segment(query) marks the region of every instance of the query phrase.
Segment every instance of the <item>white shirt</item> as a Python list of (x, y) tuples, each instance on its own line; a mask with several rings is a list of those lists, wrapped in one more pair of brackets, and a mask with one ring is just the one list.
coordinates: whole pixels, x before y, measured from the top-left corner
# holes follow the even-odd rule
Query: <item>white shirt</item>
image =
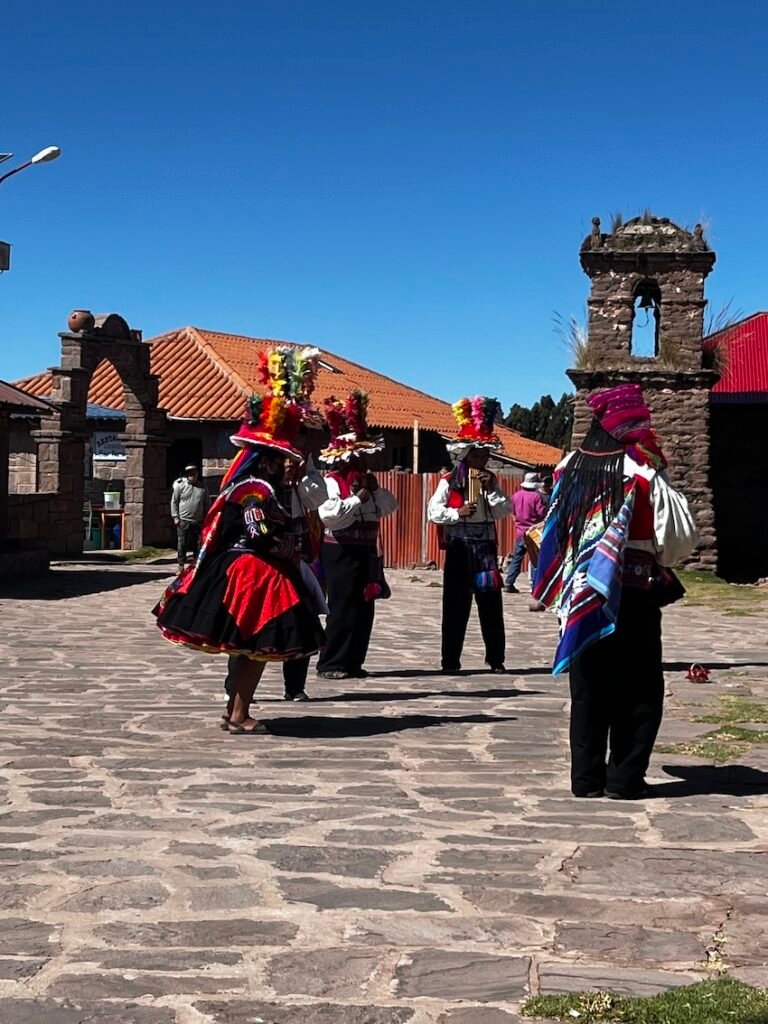
[(449, 483), (447, 479), (441, 479), (428, 505), (428, 517), (430, 521), (438, 525), (446, 525), (459, 523), (472, 524), (488, 522), (492, 520), (500, 520), (511, 514), (512, 508), (511, 502), (508, 496), (496, 486), (488, 492), (482, 492), (477, 501), (477, 508), (471, 517), (460, 517), (458, 509), (447, 507), (450, 494)]
[(399, 508), (399, 503), (393, 494), (385, 488), (379, 486), (364, 503), (356, 494), (344, 499), (341, 498), (338, 482), (334, 478), (329, 476), (324, 481), (327, 491), (327, 498), (318, 508), (320, 519), (326, 528), (332, 530), (343, 529), (361, 521), (374, 522), (393, 514)]

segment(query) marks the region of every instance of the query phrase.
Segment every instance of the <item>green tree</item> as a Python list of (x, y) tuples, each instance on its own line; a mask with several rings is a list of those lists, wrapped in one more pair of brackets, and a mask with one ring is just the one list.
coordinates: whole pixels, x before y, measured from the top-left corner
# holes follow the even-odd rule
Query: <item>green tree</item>
[(544, 395), (529, 408), (516, 404), (512, 406), (504, 422), (509, 427), (519, 432), (524, 436), (560, 448), (569, 448), (573, 419), (572, 397), (564, 393), (556, 404), (551, 395)]

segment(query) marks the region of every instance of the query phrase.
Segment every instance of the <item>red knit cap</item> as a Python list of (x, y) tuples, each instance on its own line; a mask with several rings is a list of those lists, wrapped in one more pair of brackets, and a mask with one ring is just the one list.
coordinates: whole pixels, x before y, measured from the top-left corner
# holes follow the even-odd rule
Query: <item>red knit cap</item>
[(641, 387), (637, 384), (625, 384), (593, 394), (586, 400), (603, 428), (618, 440), (639, 429), (646, 430), (650, 427), (651, 413), (644, 401)]

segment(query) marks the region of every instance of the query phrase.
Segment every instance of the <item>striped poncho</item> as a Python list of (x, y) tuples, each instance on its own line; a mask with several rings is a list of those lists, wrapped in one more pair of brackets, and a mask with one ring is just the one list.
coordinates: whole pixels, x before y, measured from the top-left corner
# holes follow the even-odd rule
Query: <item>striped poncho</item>
[(559, 544), (558, 512), (561, 478), (555, 486), (543, 533), (533, 597), (548, 608), (555, 609), (560, 620), (561, 634), (553, 665), (553, 676), (564, 673), (578, 656), (594, 643), (614, 632), (621, 598), (624, 555), (633, 513), (635, 497), (635, 480), (625, 479), (624, 500), (618, 513), (606, 528), (600, 496), (596, 499), (585, 521), (581, 536), (575, 548), (572, 543), (572, 526), (570, 522), (564, 551)]

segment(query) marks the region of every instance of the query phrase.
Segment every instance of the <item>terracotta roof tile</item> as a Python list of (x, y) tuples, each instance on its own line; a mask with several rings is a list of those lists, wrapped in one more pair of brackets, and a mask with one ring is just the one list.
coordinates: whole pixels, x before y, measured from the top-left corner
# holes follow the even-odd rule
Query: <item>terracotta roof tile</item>
[[(147, 340), (151, 347), (151, 370), (159, 379), (159, 404), (173, 418), (238, 420), (243, 415), (246, 400), (256, 388), (259, 353), (278, 344), (293, 344), (269, 339), (258, 339), (187, 327)], [(422, 429), (433, 430), (443, 435), (453, 435), (455, 425), (450, 404), (327, 351), (321, 350), (321, 365), (315, 395), (318, 404), (331, 395), (342, 397), (355, 388), (369, 393), (369, 421), (373, 427), (411, 429), (417, 417)], [(528, 439), (507, 428), (501, 426), (498, 431), (508, 457), (530, 465), (553, 466), (560, 460), (560, 450)], [(94, 374), (88, 398), (90, 402), (118, 409), (124, 408), (123, 387), (112, 364), (101, 363)], [(19, 386), (33, 394), (50, 395), (51, 378), (49, 373), (19, 381)]]

